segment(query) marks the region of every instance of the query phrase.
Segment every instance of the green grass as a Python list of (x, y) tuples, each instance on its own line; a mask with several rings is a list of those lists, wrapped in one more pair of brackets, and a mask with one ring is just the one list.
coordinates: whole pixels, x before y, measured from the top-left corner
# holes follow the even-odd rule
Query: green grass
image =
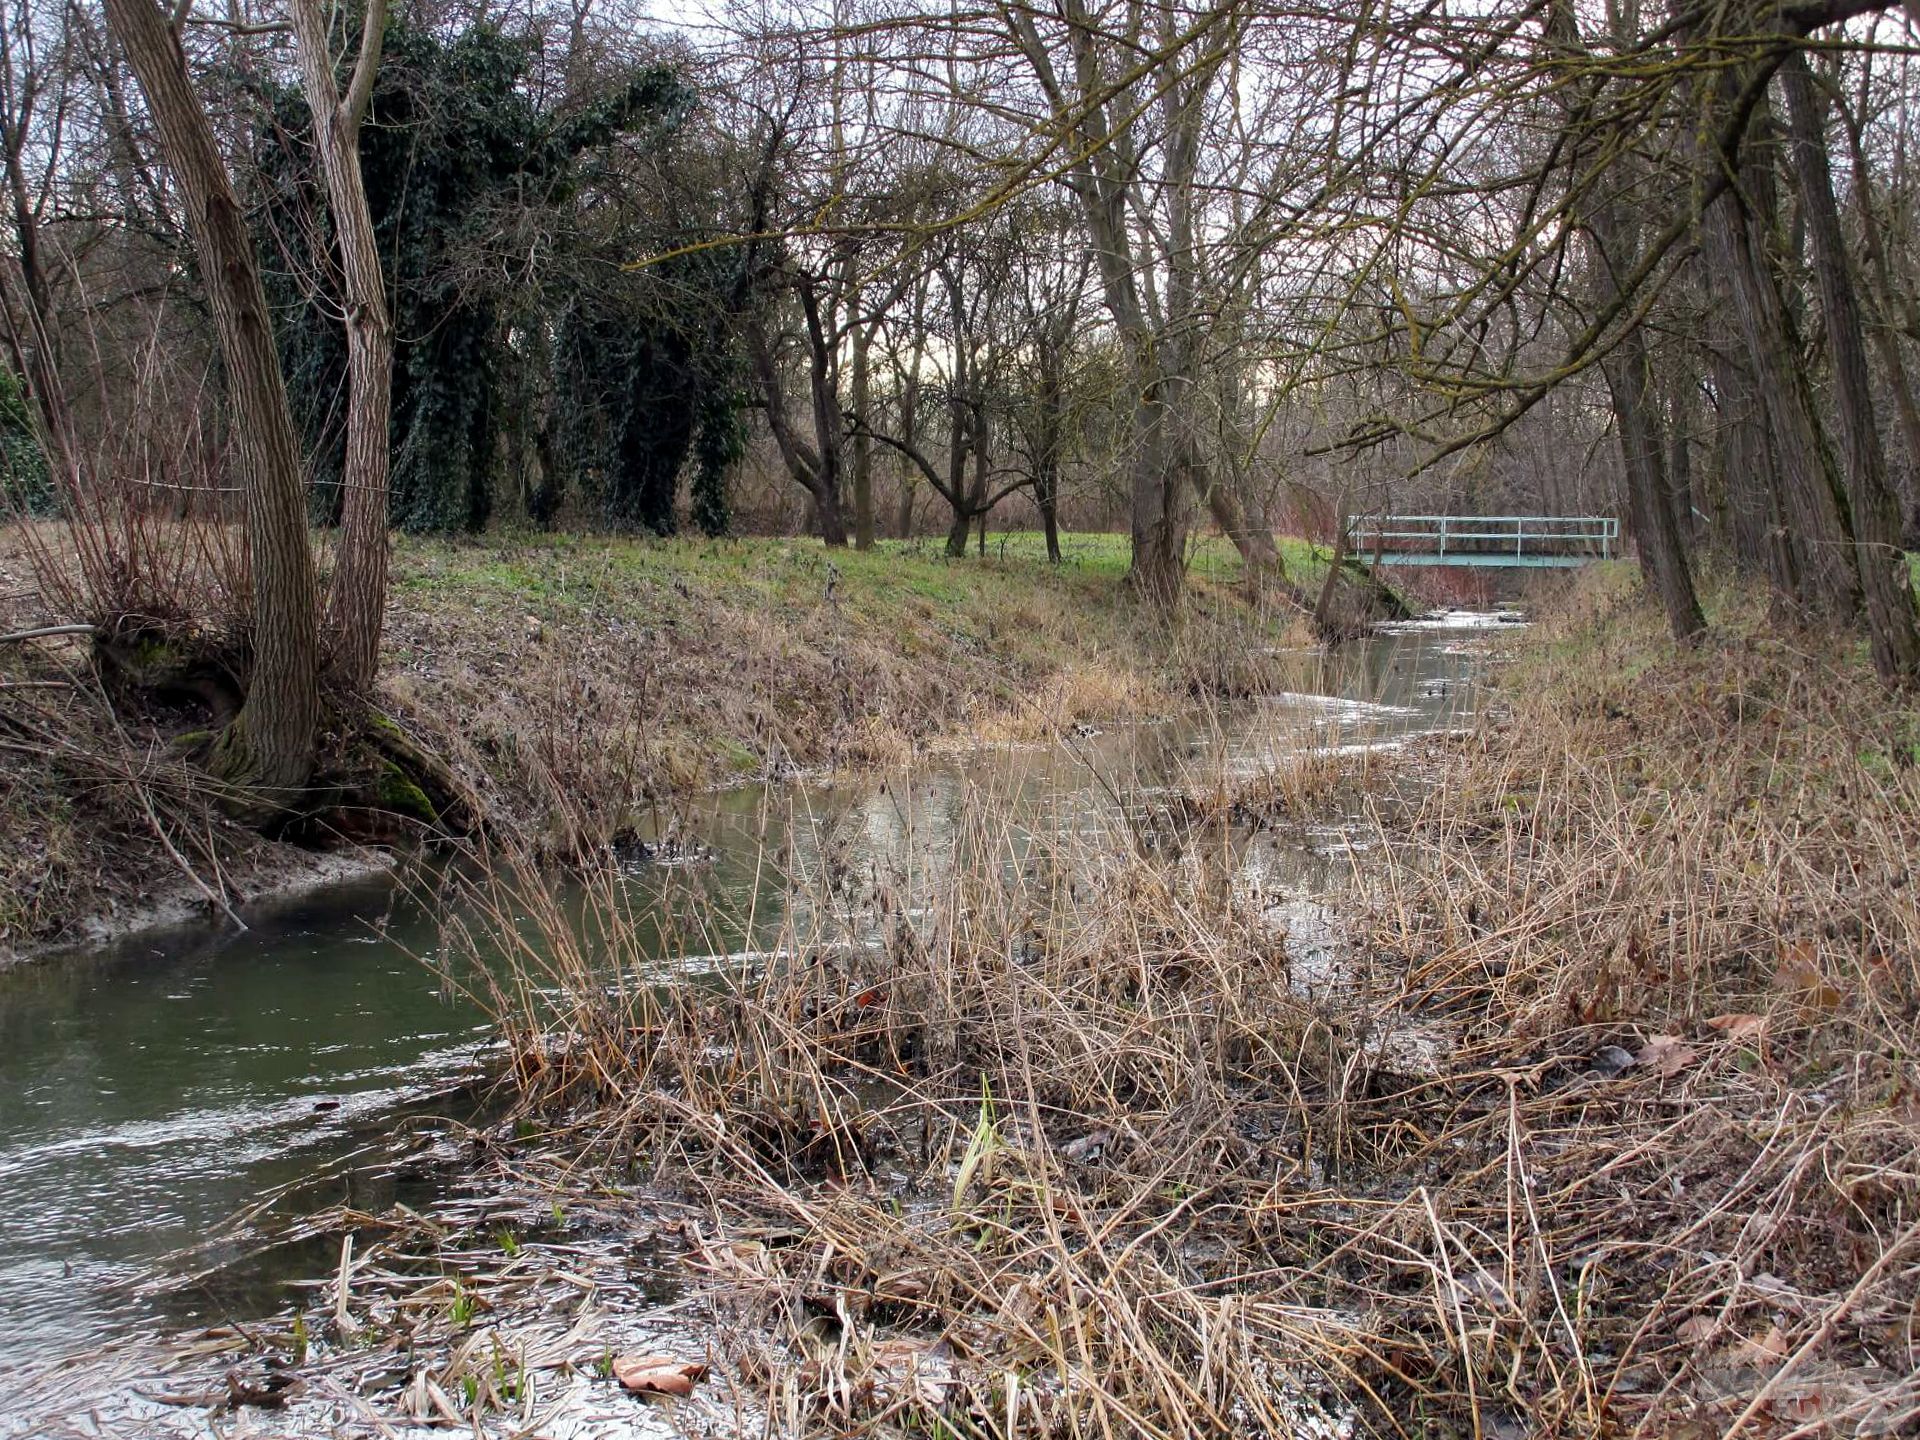
[[(1130, 538), (1120, 534), (1072, 533), (1061, 536), (1062, 563), (1049, 565), (1040, 531), (1014, 531), (990, 536), (986, 555), (949, 559), (940, 539), (882, 540), (872, 551), (828, 550), (810, 538), (673, 539), (510, 533), (475, 541), (405, 538), (398, 545), (394, 585), (399, 596), (444, 592), (488, 595), (537, 608), (566, 610), (602, 589), (609, 573), (689, 603), (723, 598), (732, 603), (814, 604), (831, 577), (841, 603), (870, 614), (915, 602), (959, 608), (1008, 590), (1051, 588), (1093, 601), (1122, 582), (1130, 566)], [(1190, 543), (1189, 578), (1211, 586), (1236, 587), (1244, 574), (1240, 557), (1225, 537), (1205, 536)], [(1328, 554), (1304, 540), (1280, 536), (1279, 547), (1290, 578), (1311, 592), (1324, 578)]]
[[(669, 539), (508, 532), (473, 543), (414, 538), (399, 541), (402, 556), (432, 557), (427, 569), (402, 566), (395, 583), (401, 589), (442, 586), (499, 590), (547, 599), (563, 592), (564, 574), (549, 563), (572, 555), (584, 561), (611, 561), (636, 576), (693, 578), (731, 592), (756, 591), (778, 599), (798, 584), (811, 584), (828, 561), (854, 586), (882, 591), (906, 592), (949, 604), (967, 595), (978, 575), (1120, 580), (1131, 565), (1130, 539), (1125, 534), (1086, 532), (1061, 534), (1062, 563), (1056, 568), (1048, 563), (1041, 531), (990, 533), (985, 557), (972, 548), (964, 558), (948, 559), (941, 539), (880, 540), (872, 551), (829, 551), (811, 538)], [(1244, 571), (1240, 556), (1226, 537), (1206, 534), (1188, 543), (1188, 570), (1191, 577), (1228, 586), (1240, 583)], [(1324, 578), (1328, 552), (1298, 537), (1280, 536), (1276, 540), (1290, 578), (1309, 588)], [(544, 563), (531, 568), (515, 560), (516, 551), (540, 556)]]
[[(1078, 532), (1061, 534), (1062, 568), (1117, 578), (1125, 575), (1131, 562), (1131, 547), (1128, 535), (1102, 532)], [(1192, 538), (1187, 549), (1189, 575), (1229, 585), (1240, 583), (1244, 569), (1239, 553), (1226, 537), (1212, 534)], [(1329, 552), (1304, 539), (1281, 535), (1276, 541), (1290, 578), (1306, 587), (1317, 585), (1324, 576)], [(1044, 533), (1037, 531), (1012, 531), (988, 535), (987, 558), (1012, 563), (1046, 564)], [(882, 552), (938, 554), (943, 541), (925, 540), (881, 542)]]

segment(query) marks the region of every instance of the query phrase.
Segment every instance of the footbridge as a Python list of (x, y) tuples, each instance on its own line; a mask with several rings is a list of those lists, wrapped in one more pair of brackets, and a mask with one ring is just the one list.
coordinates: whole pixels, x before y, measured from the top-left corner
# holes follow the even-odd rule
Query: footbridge
[(1354, 518), (1349, 531), (1349, 553), (1360, 562), (1391, 566), (1438, 566), (1479, 568), (1571, 568), (1615, 557), (1620, 551), (1620, 521), (1610, 516), (1503, 516), (1383, 515)]

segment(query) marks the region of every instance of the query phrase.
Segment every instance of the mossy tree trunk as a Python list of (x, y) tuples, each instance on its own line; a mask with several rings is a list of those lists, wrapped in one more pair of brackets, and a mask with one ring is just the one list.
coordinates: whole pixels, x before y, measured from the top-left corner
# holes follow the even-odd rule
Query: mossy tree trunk
[(1774, 462), (1771, 477), (1780, 488), (1776, 506), (1787, 530), (1798, 587), (1793, 599), (1839, 623), (1853, 623), (1861, 613), (1861, 593), (1848, 519), (1800, 358), (1799, 342), (1776, 275), (1770, 233), (1778, 217), (1770, 112), (1762, 101), (1740, 143), (1737, 164), (1738, 188), (1710, 204), (1702, 221), (1711, 277), (1735, 324), (1766, 419)]
[(1872, 385), (1855, 286), (1833, 189), (1825, 132), (1825, 107), (1819, 103), (1806, 58), (1796, 52), (1782, 65), (1781, 78), (1788, 108), (1790, 148), (1832, 366), (1832, 398), (1837, 420), (1839, 450), (1874, 663), (1877, 673), (1889, 683), (1909, 684), (1920, 678), (1920, 632), (1916, 631), (1912, 589), (1900, 544), (1901, 518), (1891, 489), (1872, 400)]
[(874, 509), (872, 447), (868, 426), (870, 411), (870, 350), (873, 330), (870, 322), (858, 322), (852, 334), (851, 405), (857, 424), (851, 440), (852, 456), (852, 490), (855, 520), (854, 535), (856, 549), (872, 550), (876, 537)]
[[(1637, 319), (1627, 319), (1623, 333), (1602, 361), (1626, 478), (1629, 517), (1644, 579), (1660, 598), (1675, 639), (1690, 643), (1706, 629), (1688, 558), (1685, 533), (1674, 510), (1653, 367), (1644, 330)], [(1622, 279), (1633, 272), (1642, 237), (1619, 196), (1630, 192), (1632, 179), (1627, 160), (1615, 160), (1609, 181), (1578, 216), (1587, 236), (1595, 298), (1603, 309), (1619, 308), (1626, 297)], [(1585, 60), (1590, 54), (1571, 0), (1554, 0), (1547, 14), (1546, 37), (1550, 47), (1568, 59)], [(1579, 97), (1568, 91), (1557, 98), (1571, 119)]]
[[(1690, 642), (1706, 628), (1687, 555), (1686, 534), (1675, 511), (1667, 454), (1660, 433), (1653, 367), (1642, 328), (1634, 323), (1601, 364), (1614, 415), (1628, 490), (1629, 509), (1643, 574), (1661, 600), (1674, 638)], [(1611, 199), (1597, 203), (1587, 218), (1595, 256), (1595, 274), (1602, 304), (1618, 298), (1618, 277), (1633, 247)]]

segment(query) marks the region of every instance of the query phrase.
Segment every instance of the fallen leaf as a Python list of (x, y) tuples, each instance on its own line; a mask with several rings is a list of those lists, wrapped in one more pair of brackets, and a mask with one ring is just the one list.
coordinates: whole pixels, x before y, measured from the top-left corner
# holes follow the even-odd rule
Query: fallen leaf
[(1693, 1063), (1698, 1053), (1679, 1037), (1668, 1035), (1652, 1035), (1635, 1057), (1635, 1063), (1654, 1069), (1662, 1078), (1671, 1078)]
[(1777, 1417), (1801, 1423), (1823, 1419), (1839, 1408), (1823, 1386), (1815, 1385), (1798, 1387), (1773, 1397), (1767, 1408)]
[(683, 1397), (691, 1394), (696, 1383), (705, 1378), (709, 1367), (703, 1363), (685, 1362), (673, 1356), (661, 1354), (619, 1356), (613, 1362), (613, 1374), (623, 1388), (633, 1393)]
[(1777, 1325), (1771, 1325), (1763, 1332), (1752, 1336), (1735, 1338), (1721, 1354), (1722, 1364), (1734, 1367), (1753, 1367), (1766, 1368), (1776, 1366), (1785, 1360), (1791, 1351), (1785, 1336)]
[(1818, 964), (1817, 953), (1812, 942), (1803, 940), (1782, 947), (1781, 959), (1776, 969), (1774, 979), (1777, 988), (1797, 998), (1806, 1009), (1814, 1011), (1830, 1011), (1838, 1008), (1845, 999), (1844, 993), (1828, 980)]
[(929, 1291), (929, 1285), (924, 1277), (908, 1273), (900, 1273), (881, 1277), (875, 1286), (875, 1297), (888, 1301), (916, 1302), (925, 1298)]
[(955, 1382), (955, 1373), (949, 1348), (944, 1342), (929, 1343), (901, 1337), (876, 1341), (872, 1347), (872, 1375), (881, 1387), (901, 1396), (908, 1391), (927, 1409), (937, 1409), (944, 1405)]
[(1676, 1330), (1676, 1337), (1685, 1343), (1698, 1345), (1712, 1338), (1719, 1328), (1712, 1316), (1696, 1315), (1681, 1323)]
[(1719, 1031), (1728, 1039), (1736, 1042), (1759, 1039), (1763, 1036), (1768, 1024), (1768, 1017), (1762, 1014), (1746, 1013), (1731, 1013), (1708, 1018), (1705, 1022), (1709, 1027)]

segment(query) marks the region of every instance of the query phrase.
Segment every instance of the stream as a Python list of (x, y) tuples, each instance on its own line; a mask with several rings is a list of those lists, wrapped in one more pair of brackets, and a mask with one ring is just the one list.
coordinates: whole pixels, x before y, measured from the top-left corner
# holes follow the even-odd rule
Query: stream
[[(270, 1250), (183, 1289), (181, 1252), (261, 1200), (291, 1216), (345, 1201), (376, 1210), (407, 1194), (372, 1164), (396, 1129), (471, 1119), (485, 1102), (490, 1034), (477, 1008), (449, 993), (431, 964), (442, 937), (433, 909), (381, 877), (248, 914), (246, 932), (199, 927), (143, 935), (93, 953), (59, 956), (0, 975), (0, 1433), (10, 1433), (9, 1370), (91, 1350), (155, 1328), (245, 1320), (285, 1305), (288, 1282), (326, 1270), (324, 1256)], [(1201, 774), (1254, 774), (1304, 746), (1380, 746), (1471, 720), (1470, 672), (1494, 617), (1464, 613), (1390, 628), (1334, 656), (1283, 655), (1289, 690), (1216, 713), (1119, 727), (1054, 746), (1002, 746), (931, 754), (904, 776), (729, 790), (689, 801), (673, 825), (678, 840), (713, 857), (701, 867), (705, 889), (761, 926), (778, 920), (787, 889), (769, 852), (802, 871), (825, 855), (884, 861), (903, 843), (902, 794), (911, 802), (915, 843), (939, 846), (970, 785), (997, 784), (1032, 828), (1072, 826), (1146, 788)], [(1324, 887), (1330, 843), (1296, 837), (1276, 842), (1265, 872), (1300, 897)], [(660, 941), (663, 977), (725, 962)]]

